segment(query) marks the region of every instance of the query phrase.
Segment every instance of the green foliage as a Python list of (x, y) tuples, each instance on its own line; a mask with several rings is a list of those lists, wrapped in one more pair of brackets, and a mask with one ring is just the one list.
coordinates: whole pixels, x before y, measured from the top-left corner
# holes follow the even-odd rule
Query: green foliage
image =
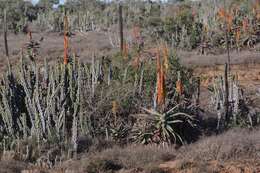
[(29, 2), (25, 1), (21, 1), (12, 0), (8, 1), (1, 2), (0, 9), (0, 18), (3, 18), (3, 13), (5, 8), (7, 11), (7, 19), (8, 23), (7, 24), (9, 29), (15, 32), (16, 33), (22, 31), (23, 27), (26, 26), (27, 22), (30, 21), (36, 20), (38, 15), (38, 11), (39, 9), (35, 6), (34, 6)]
[(226, 117), (224, 117), (224, 111), (225, 95), (224, 82), (225, 84), (223, 77), (219, 76), (214, 80), (213, 85), (209, 87), (209, 91), (211, 92), (212, 101), (212, 105), (214, 109), (218, 114), (218, 120), (217, 129), (219, 130), (223, 130), (223, 127), (227, 126), (227, 128), (242, 127), (247, 127), (251, 128), (257, 126), (259, 123), (259, 112), (255, 110), (250, 105), (245, 98), (243, 89), (239, 86), (238, 80), (234, 78), (236, 77), (230, 76), (228, 79), (229, 86), (229, 90), (232, 91), (232, 95), (230, 95), (228, 100), (229, 108), (230, 121), (227, 121)]
[(154, 134), (153, 138), (157, 138), (159, 139), (154, 139), (155, 141), (153, 142), (157, 142), (159, 143), (163, 142), (170, 143), (174, 143), (178, 142), (183, 143), (183, 140), (179, 133), (178, 135), (177, 128), (178, 124), (183, 124), (188, 123), (191, 127), (195, 126), (193, 117), (185, 113), (179, 112), (179, 104), (171, 109), (163, 113), (160, 113), (153, 110), (144, 109), (145, 111), (149, 113), (149, 119), (154, 122), (151, 124), (155, 125), (150, 128), (154, 130)]
[[(21, 57), (21, 62), (17, 73), (10, 71), (6, 74), (1, 86), (0, 99), (0, 121), (2, 128), (0, 133), (3, 137), (7, 137), (11, 139), (26, 139), (33, 136), (38, 141), (45, 140), (51, 143), (63, 143), (66, 138), (65, 146), (74, 146), (74, 150), (76, 149), (78, 136), (86, 134), (94, 138), (101, 137), (114, 140), (120, 143), (126, 143), (130, 137), (132, 129), (137, 120), (130, 115), (140, 113), (140, 107), (151, 107), (153, 103), (156, 80), (156, 66), (154, 61), (142, 62), (138, 67), (126, 66), (122, 66), (123, 61), (119, 62), (115, 65), (109, 60), (103, 58), (99, 60), (92, 59), (91, 63), (85, 64), (79, 63), (74, 57), (66, 67), (64, 64), (48, 65), (46, 61), (43, 67), (39, 67), (33, 60), (35, 57), (30, 55), (31, 51), (25, 57)], [(169, 126), (175, 130), (175, 118), (178, 125), (187, 122), (188, 114), (183, 120), (181, 117), (187, 114), (178, 114), (175, 109), (165, 114), (156, 114), (155, 118), (150, 129), (156, 129), (161, 131), (162, 141), (173, 142), (181, 139), (182, 134), (176, 133), (167, 127), (169, 131), (163, 130), (166, 126), (161, 123), (170, 121)], [(192, 76), (185, 68), (180, 65), (178, 59), (170, 58), (170, 69), (166, 76), (174, 76), (168, 79), (170, 83), (177, 80), (176, 76), (177, 72), (181, 72), (183, 76), (183, 81), (186, 86), (186, 93), (190, 92), (188, 79)], [(175, 86), (170, 85), (167, 89), (169, 93), (175, 92)], [(166, 105), (169, 109), (172, 104), (176, 105), (176, 98), (173, 98), (174, 102)], [(119, 55), (114, 55), (114, 59), (123, 58)], [(185, 112), (187, 108), (183, 107), (180, 111)], [(191, 98), (188, 94), (186, 98)], [(154, 135), (155, 130), (151, 133)]]
[[(178, 78), (178, 73), (180, 73), (182, 83), (184, 88), (184, 92), (182, 96), (184, 98), (188, 100), (192, 100), (192, 98), (195, 92), (196, 87), (196, 83), (194, 78), (192, 69), (186, 67), (181, 64), (179, 59), (172, 51), (169, 56), (169, 70), (166, 75), (167, 75), (166, 81), (167, 97), (168, 102), (167, 103), (167, 107), (169, 108), (173, 107), (177, 104), (178, 104), (179, 97), (175, 90), (176, 85)], [(172, 89), (172, 88), (174, 88), (174, 92), (168, 92), (173, 90)]]
[[(170, 42), (173, 41), (175, 42), (175, 45), (185, 49), (192, 49), (197, 48), (201, 40), (202, 30), (202, 24), (196, 20), (192, 13), (192, 7), (187, 5), (181, 5), (176, 7), (175, 12), (173, 16), (167, 16), (164, 20), (164, 28), (165, 32), (164, 36), (166, 40)], [(175, 36), (172, 38), (172, 34)]]
[[(217, 12), (223, 5), (223, 1), (219, 1), (219, 8), (212, 0), (208, 0), (203, 3), (185, 1), (177, 3), (170, 2), (166, 5), (159, 2), (143, 1), (126, 1), (122, 2), (124, 7), (123, 10), (124, 26), (130, 28), (136, 25), (144, 29), (145, 33), (154, 40), (157, 39), (163, 39), (169, 43), (177, 47), (190, 50), (195, 49), (202, 45), (203, 43), (207, 43), (213, 47), (224, 49), (225, 43), (224, 23), (219, 18)], [(13, 0), (1, 2), (0, 8), (2, 12), (4, 8), (8, 8), (8, 14), (9, 28), (16, 32), (21, 31), (22, 27), (26, 25), (28, 21), (32, 21), (43, 30), (47, 30), (52, 29), (60, 32), (62, 29), (62, 23), (64, 10), (65, 8), (70, 20), (70, 27), (71, 31), (77, 30), (86, 31), (98, 29), (105, 30), (118, 23), (118, 9), (117, 3), (113, 2), (107, 2), (95, 0), (69, 0), (63, 5), (59, 5), (57, 9), (52, 9), (53, 5), (58, 3), (58, 0), (41, 0), (35, 7), (29, 2)], [(229, 41), (232, 49), (235, 48), (239, 50), (244, 47), (253, 48), (258, 41), (257, 34), (259, 27), (259, 21), (254, 13), (252, 9), (255, 5), (251, 2), (230, 0), (225, 7), (233, 17), (232, 28), (242, 28), (242, 22), (245, 17), (249, 19), (250, 30), (242, 34), (239, 43), (236, 43), (235, 38), (236, 33), (232, 30), (230, 34), (231, 41)], [(238, 13), (233, 13), (238, 9)]]
[(53, 6), (54, 5), (59, 3), (59, 0), (40, 0), (37, 5), (39, 6), (47, 9), (51, 9)]
[[(171, 143), (180, 143), (193, 141), (198, 135), (200, 133), (198, 128), (195, 127), (196, 121), (196, 108), (192, 104), (192, 99), (194, 95), (196, 85), (193, 79), (192, 71), (185, 67), (181, 65), (177, 56), (171, 53), (169, 57), (169, 68), (166, 74), (166, 102), (164, 106), (164, 110), (161, 112), (149, 109), (144, 109), (146, 113), (144, 116), (142, 113), (140, 118), (142, 123), (137, 125), (137, 127), (133, 128), (132, 135), (133, 135), (132, 139), (145, 144), (150, 143), (160, 143), (164, 142)], [(176, 85), (178, 78), (178, 73), (182, 74), (181, 75), (181, 80), (183, 84), (184, 88), (184, 93), (181, 95), (177, 94), (176, 89)], [(151, 73), (147, 73), (151, 76), (149, 77), (154, 76), (148, 84), (151, 83), (155, 84), (157, 82), (153, 81), (156, 75), (152, 72), (157, 70), (150, 68)], [(190, 137), (190, 133), (193, 133), (192, 137)], [(139, 119), (136, 121), (140, 121)]]

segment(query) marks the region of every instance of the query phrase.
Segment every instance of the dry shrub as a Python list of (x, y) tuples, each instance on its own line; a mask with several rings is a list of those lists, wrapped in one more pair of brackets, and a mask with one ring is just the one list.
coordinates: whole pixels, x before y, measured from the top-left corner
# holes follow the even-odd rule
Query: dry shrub
[(97, 139), (91, 139), (93, 140), (93, 144), (90, 146), (89, 151), (92, 152), (100, 152), (107, 149), (110, 149), (117, 145), (117, 143), (116, 142), (111, 140)]
[(174, 153), (175, 150), (173, 148), (165, 147), (161, 147), (154, 145), (145, 146), (139, 145), (134, 145), (121, 149), (116, 147), (105, 151), (101, 153), (102, 157), (106, 157), (111, 159), (114, 160), (120, 160), (120, 161), (124, 167), (128, 169), (142, 167), (154, 164), (155, 163), (161, 162), (164, 157), (170, 153)]
[(206, 138), (192, 145), (186, 146), (179, 150), (177, 158), (188, 160), (194, 160), (203, 162), (208, 161), (215, 160), (219, 161), (234, 160), (247, 159), (247, 158), (256, 160), (260, 158), (260, 129), (256, 129), (251, 131), (246, 129), (233, 129), (223, 134)]
[(25, 163), (16, 161), (1, 161), (0, 164), (0, 173), (19, 173), (23, 170), (26, 169), (27, 165)]
[(170, 173), (166, 170), (164, 170), (155, 166), (154, 167), (148, 168), (146, 172), (149, 173)]
[(158, 169), (153, 165), (159, 165), (160, 163), (175, 157), (171, 154), (176, 152), (173, 147), (162, 147), (154, 145), (142, 146), (144, 145), (132, 145), (127, 147), (123, 148), (117, 146), (110, 149), (105, 150), (101, 152), (91, 154), (86, 157), (82, 155), (82, 159), (79, 161), (73, 161), (70, 163), (66, 163), (65, 166), (72, 170), (76, 170), (81, 172), (96, 171), (111, 172), (116, 171), (119, 169), (129, 170), (138, 169), (145, 170), (151, 172)]
[(94, 160), (89, 163), (86, 168), (88, 168), (85, 170), (89, 173), (104, 172), (110, 173), (109, 172), (113, 173), (111, 172), (117, 171), (121, 169), (122, 169), (122, 165), (112, 160), (102, 159), (98, 160)]

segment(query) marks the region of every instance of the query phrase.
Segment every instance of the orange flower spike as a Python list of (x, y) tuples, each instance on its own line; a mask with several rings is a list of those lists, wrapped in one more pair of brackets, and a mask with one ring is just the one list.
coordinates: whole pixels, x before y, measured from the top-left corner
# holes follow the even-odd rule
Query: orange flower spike
[(218, 15), (220, 19), (225, 19), (226, 13), (226, 12), (224, 8), (220, 8), (218, 12)]
[(119, 107), (117, 101), (112, 101), (112, 112), (113, 114), (117, 114), (117, 113), (119, 109)]
[(176, 92), (180, 95), (182, 95), (184, 93), (184, 89), (181, 79), (180, 72), (178, 72), (178, 79), (176, 83)]
[(230, 32), (232, 28), (233, 20), (233, 16), (232, 14), (228, 14), (225, 10), (224, 8), (220, 8), (218, 12), (218, 17), (225, 22), (226, 22), (227, 26), (227, 30)]
[(156, 83), (157, 87), (157, 102), (158, 100), (158, 94), (160, 90), (159, 86), (160, 88), (160, 77), (161, 67), (160, 52), (158, 48), (157, 52), (156, 57), (157, 55), (156, 60), (156, 67), (157, 81), (157, 85)]
[(227, 28), (229, 32), (230, 32), (232, 28), (233, 20), (233, 16), (232, 15), (228, 15), (226, 16)]
[(157, 67), (156, 65), (157, 69), (157, 75), (159, 73), (161, 66), (160, 52), (160, 51), (161, 50), (157, 49), (156, 59), (157, 61)]
[(162, 67), (160, 60), (161, 62), (160, 57), (160, 52), (158, 49), (157, 56), (157, 101), (158, 105), (163, 105), (165, 101), (165, 78), (163, 66)]
[(249, 26), (249, 22), (246, 16), (242, 22), (243, 31), (246, 32), (248, 31)]
[(68, 37), (66, 36), (64, 36), (64, 64), (67, 65), (68, 63)]
[(134, 59), (133, 65), (136, 69), (140, 64), (140, 55), (138, 54)]
[(129, 52), (128, 48), (128, 44), (125, 42), (124, 41), (123, 50), (123, 57), (126, 58), (128, 57), (128, 52)]
[(255, 14), (256, 12), (255, 16), (256, 14), (256, 19), (259, 20), (260, 20), (260, 0), (256, 0), (255, 5)]
[(183, 91), (182, 83), (179, 79), (176, 84), (176, 92), (180, 95), (182, 95)]
[(159, 104), (163, 105), (165, 102), (165, 73), (163, 68), (161, 68), (160, 75), (160, 89), (161, 87), (159, 102), (160, 100)]
[(169, 68), (169, 63), (168, 59), (169, 55), (168, 46), (167, 48), (166, 42), (163, 48), (164, 65), (165, 69), (167, 72)]
[(67, 65), (69, 60), (68, 53), (68, 19), (66, 15), (64, 17), (64, 65)]
[(258, 12), (256, 16), (257, 20), (260, 20), (260, 12)]
[(241, 32), (239, 28), (236, 30), (236, 43), (239, 43), (240, 38), (241, 34)]

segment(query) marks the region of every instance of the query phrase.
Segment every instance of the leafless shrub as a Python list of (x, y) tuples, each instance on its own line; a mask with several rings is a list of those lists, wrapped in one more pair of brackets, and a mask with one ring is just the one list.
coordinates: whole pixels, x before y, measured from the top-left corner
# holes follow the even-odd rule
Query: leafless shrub
[(3, 173), (16, 173), (20, 172), (27, 167), (25, 163), (16, 161), (1, 161), (0, 164), (0, 172)]
[[(156, 145), (149, 145), (145, 146), (141, 145), (133, 145), (123, 148), (117, 146), (110, 149), (105, 150), (101, 152), (91, 154), (85, 158), (85, 154), (80, 161), (74, 161), (65, 165), (69, 169), (75, 170), (79, 170), (83, 172), (87, 172), (91, 169), (92, 170), (102, 169), (109, 164), (110, 166), (112, 165), (117, 166), (110, 169), (122, 167), (119, 169), (129, 170), (138, 169), (143, 170), (147, 170), (151, 172), (157, 169), (153, 165), (158, 165), (162, 162), (169, 159), (169, 157), (174, 158), (173, 153), (177, 153), (173, 147), (164, 147)], [(96, 168), (99, 164), (100, 168)]]
[(243, 129), (233, 129), (223, 134), (206, 138), (192, 145), (184, 147), (177, 153), (179, 153), (177, 157), (182, 159), (191, 160), (209, 161), (212, 160), (224, 161), (228, 160), (246, 158), (255, 159), (259, 159), (260, 155), (260, 142), (259, 129), (251, 131)]

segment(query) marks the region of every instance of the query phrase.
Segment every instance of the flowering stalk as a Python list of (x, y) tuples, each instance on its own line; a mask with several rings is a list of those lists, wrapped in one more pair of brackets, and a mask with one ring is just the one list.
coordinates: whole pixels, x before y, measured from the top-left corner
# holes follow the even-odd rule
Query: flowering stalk
[(232, 29), (233, 19), (233, 15), (228, 13), (224, 8), (222, 8), (218, 11), (218, 15), (221, 20), (223, 20), (227, 28), (226, 28), (229, 33)]
[(241, 35), (241, 32), (240, 28), (237, 28), (235, 33), (235, 37), (237, 48), (238, 50), (239, 48), (239, 43)]
[(178, 78), (176, 84), (176, 92), (180, 95), (182, 95), (184, 93), (184, 89), (181, 79), (181, 75), (179, 71), (178, 74)]
[[(230, 58), (230, 42), (229, 44), (230, 38), (230, 33), (232, 29), (233, 19), (233, 15), (229, 13), (226, 9), (222, 8), (221, 8), (218, 13), (219, 18), (224, 21), (225, 32), (226, 42), (227, 54), (227, 58), (228, 70), (231, 71), (230, 62), (231, 61)], [(226, 7), (226, 0), (224, 0), (224, 7)]]
[(129, 51), (128, 45), (125, 41), (124, 43), (123, 48), (123, 57), (126, 59), (128, 57)]
[(163, 47), (163, 58), (165, 59), (163, 59), (165, 70), (168, 71), (169, 67), (169, 59), (168, 61), (169, 52), (168, 48), (165, 42), (165, 45)]
[(157, 56), (157, 105), (161, 106), (164, 105), (165, 101), (165, 94), (166, 96), (165, 89), (165, 77), (164, 68), (162, 67), (164, 67), (161, 63), (160, 52), (158, 49)]
[(142, 41), (141, 37), (140, 28), (136, 26), (133, 29), (132, 34), (134, 46), (136, 50), (137, 55), (136, 56), (134, 59), (134, 66), (137, 67), (140, 65), (140, 61), (142, 48)]

